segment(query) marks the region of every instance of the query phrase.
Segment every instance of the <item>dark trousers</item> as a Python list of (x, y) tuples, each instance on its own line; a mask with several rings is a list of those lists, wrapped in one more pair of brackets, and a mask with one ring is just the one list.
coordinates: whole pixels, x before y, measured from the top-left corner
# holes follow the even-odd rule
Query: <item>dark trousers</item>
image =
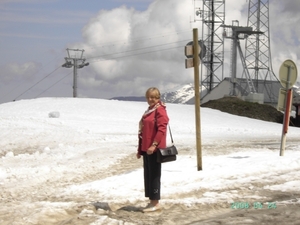
[(151, 155), (143, 154), (144, 177), (145, 197), (149, 197), (150, 200), (160, 200), (160, 191), (161, 181), (160, 183), (161, 175), (161, 163), (157, 163), (156, 158), (157, 160), (157, 152), (155, 152)]

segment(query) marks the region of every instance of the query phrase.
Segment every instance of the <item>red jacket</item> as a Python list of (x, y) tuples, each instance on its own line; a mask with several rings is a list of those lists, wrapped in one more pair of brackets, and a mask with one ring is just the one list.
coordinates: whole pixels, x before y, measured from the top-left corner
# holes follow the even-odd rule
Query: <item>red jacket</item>
[(158, 144), (157, 148), (165, 148), (166, 146), (167, 129), (167, 125), (169, 120), (166, 110), (166, 106), (162, 104), (157, 109), (150, 113), (143, 116), (142, 119), (142, 123), (141, 132), (139, 135), (139, 143), (138, 150), (139, 154), (143, 155), (152, 144), (153, 142), (157, 142)]

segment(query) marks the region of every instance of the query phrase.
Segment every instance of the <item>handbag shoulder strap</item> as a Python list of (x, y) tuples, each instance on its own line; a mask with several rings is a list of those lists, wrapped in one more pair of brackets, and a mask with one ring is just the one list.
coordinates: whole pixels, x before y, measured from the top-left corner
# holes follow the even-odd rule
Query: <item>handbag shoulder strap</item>
[[(169, 123), (168, 122), (169, 131), (172, 145), (173, 143), (174, 145), (174, 143), (171, 130)], [(157, 112), (155, 109), (155, 121), (157, 121), (156, 118)]]
[(169, 124), (168, 124), (170, 136), (172, 144), (174, 143), (173, 140), (171, 129)]

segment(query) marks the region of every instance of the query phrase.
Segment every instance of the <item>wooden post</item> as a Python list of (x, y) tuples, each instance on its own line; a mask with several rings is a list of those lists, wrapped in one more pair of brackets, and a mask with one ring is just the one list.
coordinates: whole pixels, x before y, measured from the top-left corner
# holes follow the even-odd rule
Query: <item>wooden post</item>
[(198, 43), (198, 29), (194, 27), (193, 32), (193, 45), (194, 49), (193, 53), (194, 67), (194, 82), (195, 88), (194, 86), (195, 92), (195, 113), (196, 133), (196, 138), (197, 158), (197, 167), (198, 171), (203, 169), (202, 168), (202, 158), (201, 139), (200, 112), (200, 92), (199, 88), (200, 86), (199, 71), (200, 59), (199, 57), (200, 47)]

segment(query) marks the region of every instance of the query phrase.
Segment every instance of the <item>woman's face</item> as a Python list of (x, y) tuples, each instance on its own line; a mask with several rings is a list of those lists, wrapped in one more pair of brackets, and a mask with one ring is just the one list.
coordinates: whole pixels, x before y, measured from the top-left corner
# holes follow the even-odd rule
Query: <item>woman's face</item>
[(156, 94), (154, 92), (150, 92), (147, 96), (147, 101), (149, 105), (149, 106), (153, 106), (159, 102), (159, 99), (158, 99)]

